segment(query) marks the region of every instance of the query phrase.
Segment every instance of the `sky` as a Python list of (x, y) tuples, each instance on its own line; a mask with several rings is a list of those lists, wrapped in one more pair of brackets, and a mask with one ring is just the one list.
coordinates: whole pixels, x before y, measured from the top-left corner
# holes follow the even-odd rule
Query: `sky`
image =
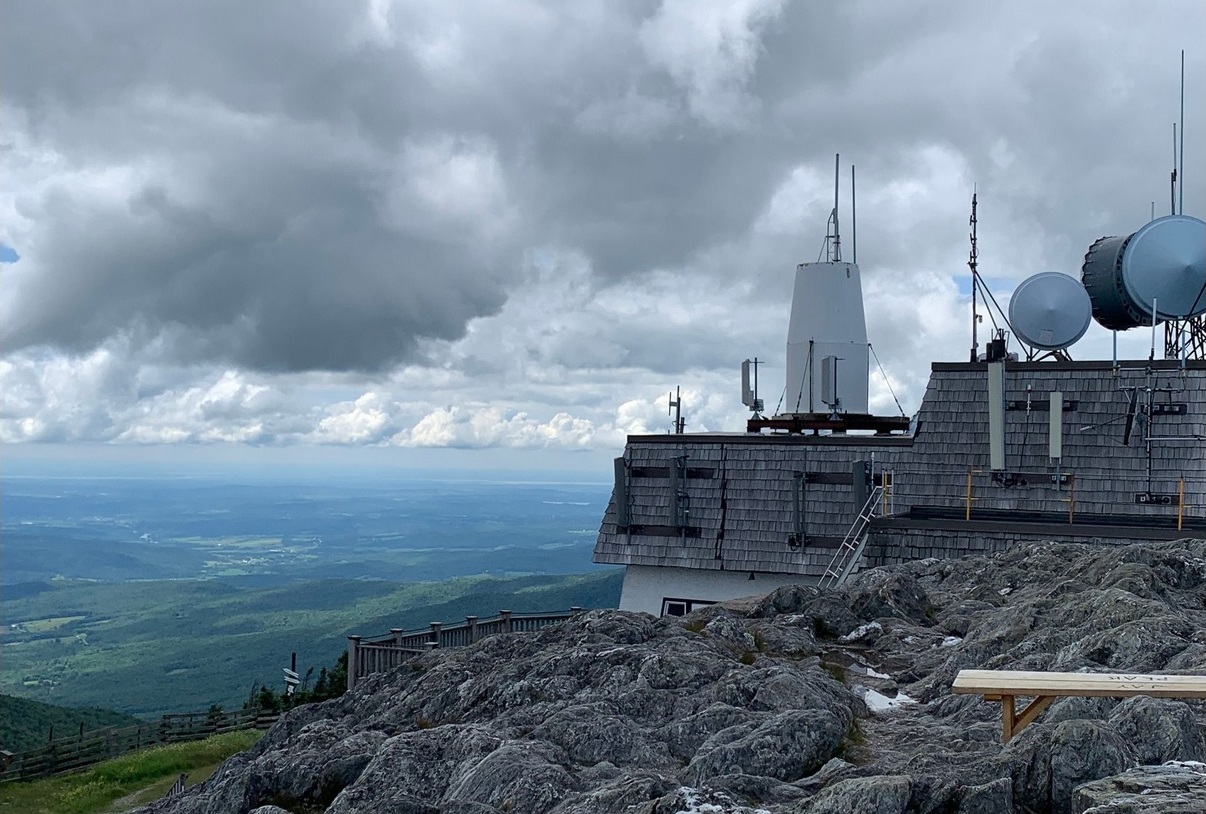
[[(216, 466), (321, 462), (593, 469), (621, 452), (626, 434), (668, 431), (667, 393), (680, 386), (688, 431), (743, 430), (739, 363), (760, 357), (762, 396), (772, 413), (782, 391), (787, 321), (795, 264), (818, 260), (832, 203), (834, 154), (842, 154), (842, 222), (849, 224), (849, 165), (856, 165), (858, 246), (870, 340), (888, 378), (873, 367), (871, 407), (883, 415), (918, 409), (931, 360), (964, 361), (970, 346), (967, 258), (970, 194), (978, 192), (980, 268), (1003, 306), (1019, 281), (1042, 270), (1078, 275), (1085, 250), (1098, 236), (1130, 233), (1167, 209), (1182, 48), (1186, 51), (1185, 213), (1206, 214), (1205, 5), (1199, 0), (970, 3), (959, 0), (662, 0), (658, 2), (344, 2), (211, 0), (167, 4), (6, 0), (0, 21), (0, 438), (8, 462), (205, 460)], [(1075, 358), (1109, 358), (1110, 334), (1097, 326), (1072, 350)], [(1122, 334), (1123, 356), (1147, 357), (1146, 333)]]

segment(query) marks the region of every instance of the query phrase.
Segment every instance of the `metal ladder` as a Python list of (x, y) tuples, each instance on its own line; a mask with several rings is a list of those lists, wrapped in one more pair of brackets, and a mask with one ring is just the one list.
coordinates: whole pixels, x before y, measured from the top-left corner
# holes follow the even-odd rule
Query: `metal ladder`
[(875, 515), (875, 509), (884, 491), (882, 485), (875, 485), (871, 491), (867, 500), (834, 555), (828, 566), (818, 582), (819, 587), (840, 587), (850, 575), (854, 568), (861, 559), (868, 538), (869, 522)]

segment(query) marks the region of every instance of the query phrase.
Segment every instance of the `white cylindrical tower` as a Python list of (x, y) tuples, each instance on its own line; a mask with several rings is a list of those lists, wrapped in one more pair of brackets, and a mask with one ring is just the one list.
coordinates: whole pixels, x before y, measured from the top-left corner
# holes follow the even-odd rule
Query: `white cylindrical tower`
[[(796, 271), (787, 345), (785, 413), (833, 413), (868, 414), (869, 354), (859, 268), (857, 264), (837, 261), (799, 264)], [(826, 358), (836, 358), (836, 393), (824, 392)], [(829, 401), (836, 395), (836, 404)]]

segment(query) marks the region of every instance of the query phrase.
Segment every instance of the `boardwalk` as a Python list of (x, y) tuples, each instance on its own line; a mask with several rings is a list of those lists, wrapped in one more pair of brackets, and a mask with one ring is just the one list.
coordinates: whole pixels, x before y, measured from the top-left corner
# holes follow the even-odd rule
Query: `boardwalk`
[(572, 607), (569, 611), (551, 612), (515, 613), (509, 610), (501, 610), (497, 616), (484, 619), (469, 615), (463, 623), (446, 624), (432, 621), (429, 628), (417, 631), (407, 632), (402, 629), (391, 629), (390, 634), (366, 639), (356, 635), (348, 635), (348, 690), (353, 689), (359, 680), (369, 675), (394, 669), (411, 657), (438, 648), (466, 646), (487, 636), (500, 633), (529, 632), (569, 619), (582, 611), (581, 607)]

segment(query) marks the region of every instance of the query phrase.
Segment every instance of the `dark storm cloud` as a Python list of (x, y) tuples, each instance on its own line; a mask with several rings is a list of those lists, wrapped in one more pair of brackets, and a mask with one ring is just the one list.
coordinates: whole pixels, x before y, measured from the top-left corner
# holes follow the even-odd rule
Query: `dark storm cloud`
[(379, 369), (410, 355), (419, 337), (454, 339), (469, 319), (495, 310), (503, 301), (503, 278), (515, 260), (504, 237), (475, 234), (505, 201), (452, 201), (449, 213), (431, 202), (450, 165), (468, 160), (467, 188), (450, 192), (476, 195), (474, 169), (492, 170), (497, 162), (487, 141), (432, 138), (412, 117), (423, 81), (404, 53), (350, 42), (352, 26), (339, 5), (165, 5), (19, 3), (5, 8), (2, 48), (3, 102), (36, 146), (60, 155), (67, 179), (38, 191), (12, 189), (18, 212), (35, 224), (37, 269), (12, 275), (11, 295), (19, 300), (3, 327), (6, 350), (43, 344), (78, 352), (95, 347), (116, 333), (157, 341), (178, 361), (227, 361), (262, 370)]
[[(4, 192), (31, 226), (22, 264), (6, 268), (11, 306), (1, 329), (7, 351), (40, 344), (80, 353), (119, 335), (149, 344), (170, 361), (231, 363), (261, 370), (380, 370), (412, 357), (423, 338), (456, 339), (474, 317), (496, 313), (519, 284), (525, 250), (550, 244), (580, 252), (605, 283), (686, 266), (695, 274), (768, 276), (802, 259), (798, 234), (749, 239), (749, 229), (795, 166), (827, 168), (835, 151), (859, 163), (862, 182), (896, 208), (860, 209), (860, 258), (868, 269), (906, 257), (928, 264), (949, 260), (939, 236), (963, 233), (965, 216), (934, 208), (926, 190), (893, 189), (897, 180), (927, 178), (927, 148), (980, 184), (1003, 235), (1063, 271), (1097, 234), (1136, 227), (1108, 197), (1131, 194), (1137, 214), (1163, 189), (1166, 123), (1173, 109), (1174, 51), (1160, 38), (1178, 30), (1201, 30), (1201, 4), (1048, 3), (874, 2), (446, 4), (249, 3), (57, 3), (7, 2), (0, 32), (0, 94), (7, 123), (19, 123), (27, 153), (52, 152), (63, 180)], [(707, 366), (707, 358), (668, 351), (664, 336), (614, 337), (652, 367)], [(705, 261), (714, 247), (744, 247), (747, 266), (730, 250), (726, 265)], [(1165, 59), (1169, 70), (1136, 70)]]

